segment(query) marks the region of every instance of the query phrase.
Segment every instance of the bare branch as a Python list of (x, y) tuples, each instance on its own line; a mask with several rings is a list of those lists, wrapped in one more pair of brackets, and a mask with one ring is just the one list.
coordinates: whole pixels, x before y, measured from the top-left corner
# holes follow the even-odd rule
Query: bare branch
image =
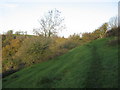
[(50, 37), (50, 36), (55, 34), (60, 30), (65, 29), (65, 25), (63, 23), (64, 19), (65, 18), (61, 17), (60, 13), (61, 15), (61, 12), (55, 9), (48, 11), (48, 13), (43, 17), (39, 20), (40, 26), (40, 30), (39, 28), (40, 32), (38, 31), (36, 32), (44, 34), (45, 37)]

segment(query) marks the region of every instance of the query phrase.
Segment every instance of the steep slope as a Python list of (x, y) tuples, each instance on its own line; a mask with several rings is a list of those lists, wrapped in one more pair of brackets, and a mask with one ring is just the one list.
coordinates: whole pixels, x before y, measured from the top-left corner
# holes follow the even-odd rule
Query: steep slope
[(100, 39), (89, 43), (85, 45), (78, 47), (59, 57), (52, 60), (35, 65), (32, 66), (24, 69), (13, 74), (3, 79), (3, 88), (57, 88), (77, 88), (92, 87), (96, 88), (103, 87), (103, 88), (110, 87), (110, 88), (114, 87), (118, 87), (118, 63), (118, 50), (117, 45), (110, 46), (108, 43), (112, 38), (103, 38), (105, 39)]

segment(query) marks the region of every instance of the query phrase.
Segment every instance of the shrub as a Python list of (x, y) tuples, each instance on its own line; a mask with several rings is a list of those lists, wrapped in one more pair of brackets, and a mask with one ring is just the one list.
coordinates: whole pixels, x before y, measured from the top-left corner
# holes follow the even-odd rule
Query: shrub
[(30, 38), (27, 38), (23, 43), (23, 44), (19, 50), (16, 54), (14, 59), (22, 59), (20, 60), (24, 63), (26, 63), (26, 65), (31, 65), (31, 64), (39, 62), (44, 61), (47, 56), (49, 49), (50, 39), (42, 37), (34, 37)]
[(78, 47), (78, 43), (73, 40), (70, 40), (70, 39), (66, 41), (60, 45), (60, 48), (63, 49), (68, 49), (68, 50), (76, 47), (77, 45)]
[(107, 31), (106, 36), (107, 37), (115, 36), (119, 36), (120, 34), (119, 29), (120, 31), (120, 28), (112, 28), (111, 30)]

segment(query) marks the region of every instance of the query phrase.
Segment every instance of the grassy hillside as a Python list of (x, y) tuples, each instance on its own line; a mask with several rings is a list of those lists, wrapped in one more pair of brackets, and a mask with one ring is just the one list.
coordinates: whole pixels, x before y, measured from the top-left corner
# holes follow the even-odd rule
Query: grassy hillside
[(105, 38), (103, 39), (99, 39), (95, 41), (89, 43), (85, 45), (75, 48), (71, 50), (67, 53), (59, 57), (52, 60), (35, 65), (32, 66), (24, 69), (13, 74), (3, 79), (3, 88), (48, 88), (76, 88), (93, 87), (98, 88), (96, 87), (101, 87), (105, 88), (110, 87), (110, 88), (115, 87), (117, 87), (118, 83), (118, 55), (117, 57), (118, 50), (117, 45), (112, 45), (109, 43), (112, 38)]

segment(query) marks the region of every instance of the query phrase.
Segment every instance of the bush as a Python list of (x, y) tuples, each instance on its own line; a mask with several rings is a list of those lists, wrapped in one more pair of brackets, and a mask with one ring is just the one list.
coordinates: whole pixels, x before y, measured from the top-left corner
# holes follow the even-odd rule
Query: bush
[(76, 47), (77, 45), (78, 47), (78, 43), (73, 40), (70, 40), (70, 39), (66, 41), (59, 46), (61, 50), (62, 49), (68, 49), (69, 50)]
[(119, 36), (120, 34), (120, 28), (112, 28), (111, 30), (107, 31), (106, 36), (107, 37), (115, 36)]
[(31, 38), (27, 38), (23, 43), (23, 44), (19, 50), (16, 54), (14, 59), (19, 59), (24, 63), (27, 65), (30, 65), (34, 63), (40, 62), (45, 60), (48, 55), (50, 40), (50, 39), (42, 37), (33, 37)]

